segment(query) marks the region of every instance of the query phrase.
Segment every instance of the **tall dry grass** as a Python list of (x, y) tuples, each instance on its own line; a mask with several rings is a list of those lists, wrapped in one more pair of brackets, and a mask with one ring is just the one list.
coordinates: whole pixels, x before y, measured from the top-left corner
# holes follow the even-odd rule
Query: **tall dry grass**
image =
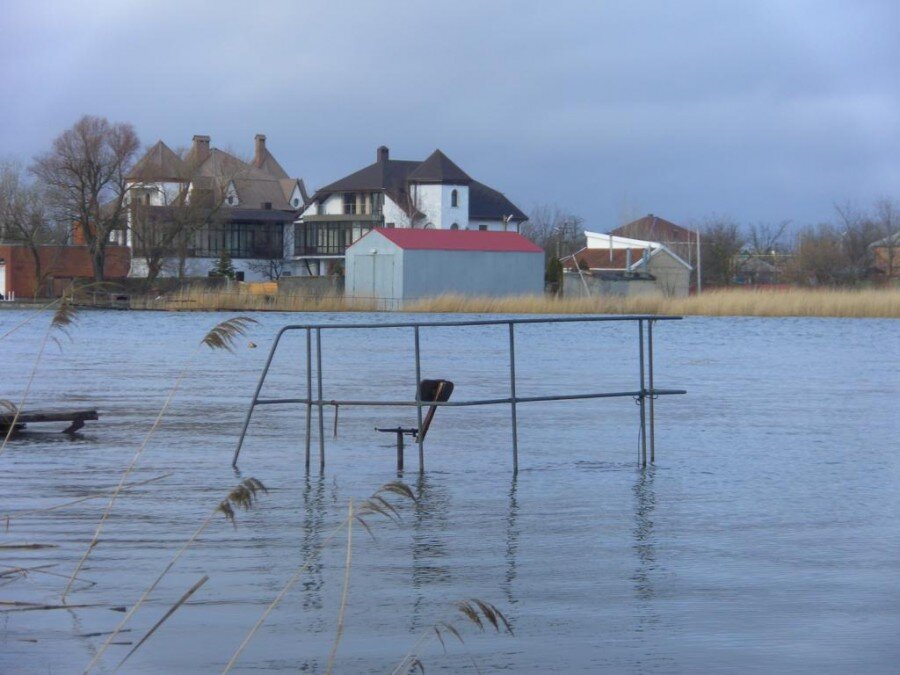
[[(725, 289), (704, 292), (700, 295), (683, 298), (669, 298), (660, 296), (583, 298), (555, 298), (551, 296), (487, 297), (471, 297), (451, 294), (406, 303), (403, 307), (404, 312), (442, 313), (561, 314), (649, 314), (776, 317), (799, 316), (864, 318), (900, 318), (900, 289), (873, 289), (859, 290), (815, 289), (761, 290)], [(225, 291), (192, 289), (188, 288), (160, 299), (150, 298), (135, 299), (132, 304), (135, 309), (186, 310), (336, 312), (377, 311), (381, 305), (374, 299), (346, 299), (340, 296), (311, 297), (299, 294), (261, 295), (240, 289)]]
[(469, 298), (458, 296), (444, 296), (405, 305), (404, 310), (411, 312), (546, 313), (657, 314), (723, 316), (750, 316), (773, 317), (796, 316), (873, 318), (900, 318), (900, 289), (869, 290), (812, 290), (808, 289), (764, 290), (727, 289), (711, 291), (683, 298), (673, 298), (658, 296), (560, 299), (544, 296), (501, 298)]

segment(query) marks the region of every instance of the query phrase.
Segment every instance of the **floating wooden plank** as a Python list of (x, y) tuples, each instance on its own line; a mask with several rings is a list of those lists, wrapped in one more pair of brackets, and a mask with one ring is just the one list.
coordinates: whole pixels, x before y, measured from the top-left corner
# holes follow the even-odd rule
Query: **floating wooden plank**
[(96, 410), (81, 409), (83, 410), (58, 410), (36, 411), (22, 411), (17, 415), (12, 412), (6, 412), (0, 413), (0, 431), (6, 432), (12, 424), (16, 424), (16, 431), (21, 430), (26, 424), (33, 423), (56, 422), (70, 422), (69, 426), (62, 433), (71, 434), (81, 429), (86, 421), (98, 420), (99, 416)]

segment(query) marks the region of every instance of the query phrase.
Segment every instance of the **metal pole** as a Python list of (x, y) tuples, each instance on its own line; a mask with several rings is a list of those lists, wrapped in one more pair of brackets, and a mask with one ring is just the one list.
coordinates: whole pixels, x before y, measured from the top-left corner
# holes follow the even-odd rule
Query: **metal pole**
[(518, 467), (517, 428), (516, 394), (515, 363), (514, 324), (510, 321), (509, 325), (509, 351), (511, 406), (512, 438), (513, 446), (513, 467), (514, 475), (517, 474)]
[(643, 319), (638, 320), (639, 332), (639, 356), (640, 378), (640, 392), (639, 396), (640, 412), (641, 457), (641, 462), (642, 466), (647, 466), (646, 422), (645, 391), (644, 339), (643, 334)]
[(423, 423), (422, 408), (420, 394), (421, 372), (420, 349), (420, 340), (419, 327), (415, 325), (414, 331), (415, 370), (416, 380), (416, 389), (417, 417), (418, 424), (417, 429), (416, 440), (418, 445), (419, 465), (420, 474), (424, 472), (424, 455), (423, 440), (421, 432)]
[(311, 329), (306, 329), (306, 352), (307, 386), (306, 422), (305, 443), (305, 468), (308, 475), (310, 468), (311, 444), (312, 404), (313, 393), (312, 386), (312, 346)]
[(653, 326), (654, 320), (648, 321), (648, 369), (650, 394), (649, 403), (650, 448), (650, 462), (655, 464), (655, 422), (654, 401), (655, 397), (654, 380), (653, 336)]
[(232, 466), (236, 468), (239, 455), (243, 444), (253, 411), (259, 399), (259, 396), (281, 338), (287, 329), (283, 327), (277, 334), (271, 348), (264, 367), (259, 379), (249, 408), (243, 424), (238, 443), (233, 456)]
[(702, 289), (701, 276), (701, 250), (700, 233), (698, 229), (697, 234), (697, 241), (696, 245), (697, 255), (696, 267), (697, 275), (697, 280), (696, 291), (698, 295), (700, 294)]
[(325, 462), (324, 431), (323, 391), (322, 368), (321, 329), (317, 327), (316, 332), (317, 366), (317, 380), (318, 402), (319, 438), (320, 473), (324, 470)]

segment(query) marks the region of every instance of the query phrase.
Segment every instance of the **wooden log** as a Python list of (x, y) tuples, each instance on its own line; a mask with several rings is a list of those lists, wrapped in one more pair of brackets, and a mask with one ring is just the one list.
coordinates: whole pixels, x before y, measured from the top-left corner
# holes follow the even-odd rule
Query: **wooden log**
[(28, 423), (61, 422), (70, 422), (69, 426), (62, 433), (72, 434), (84, 426), (85, 421), (99, 420), (99, 416), (96, 410), (82, 409), (80, 410), (56, 410), (34, 411), (22, 411), (17, 415), (11, 412), (0, 413), (0, 430), (7, 431), (12, 423), (15, 422), (18, 431)]

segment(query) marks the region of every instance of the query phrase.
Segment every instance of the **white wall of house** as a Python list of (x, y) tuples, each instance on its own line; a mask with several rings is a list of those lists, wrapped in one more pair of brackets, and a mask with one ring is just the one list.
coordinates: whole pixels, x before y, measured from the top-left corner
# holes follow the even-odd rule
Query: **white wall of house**
[[(185, 274), (189, 277), (206, 277), (216, 267), (218, 260), (214, 258), (198, 258), (188, 257), (185, 262)], [(232, 264), (236, 272), (244, 271), (244, 281), (263, 281), (268, 280), (264, 274), (253, 271), (250, 267), (251, 263), (256, 262), (262, 263), (266, 261), (249, 259), (233, 259)], [(133, 256), (128, 277), (147, 278), (148, 271), (146, 258)], [(172, 257), (164, 259), (162, 271), (159, 276), (166, 278), (176, 277), (178, 273), (178, 258)]]
[[(426, 215), (424, 224), (431, 223), (431, 227), (435, 229), (450, 229), (455, 222), (461, 230), (469, 229), (469, 194), (468, 187), (463, 185), (423, 184), (415, 184), (414, 189), (414, 202), (420, 211)], [(455, 189), (458, 193), (457, 207), (452, 207), (452, 194)]]
[(389, 196), (385, 195), (383, 207), (383, 213), (385, 225), (392, 222), (396, 228), (406, 228), (410, 227), (410, 219), (400, 206), (393, 201)]
[(504, 224), (502, 221), (490, 220), (472, 220), (469, 224), (469, 230), (478, 230), (482, 228), (483, 225), (487, 231), (505, 231), (516, 232), (516, 228), (514, 223), (510, 223), (508, 228), (504, 230)]

